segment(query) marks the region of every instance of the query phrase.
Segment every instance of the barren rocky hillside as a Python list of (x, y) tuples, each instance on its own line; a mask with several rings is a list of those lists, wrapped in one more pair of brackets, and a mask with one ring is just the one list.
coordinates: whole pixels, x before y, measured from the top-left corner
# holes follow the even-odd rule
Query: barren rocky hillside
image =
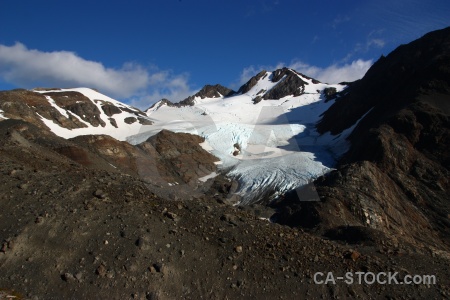
[[(438, 298), (450, 295), (450, 290), (446, 280), (449, 276), (449, 261), (437, 253), (405, 243), (396, 243), (384, 238), (350, 245), (333, 241), (307, 233), (300, 229), (277, 225), (260, 218), (270, 216), (270, 211), (262, 207), (235, 207), (227, 204), (226, 193), (230, 183), (225, 179), (217, 178), (208, 190), (196, 196), (194, 188), (186, 198), (175, 189), (161, 188), (142, 179), (126, 161), (135, 159), (137, 149), (132, 150), (121, 142), (102, 137), (65, 140), (22, 121), (9, 120), (0, 122), (0, 174), (2, 185), (0, 192), (1, 203), (0, 298), (33, 299), (175, 299), (275, 298), (292, 299), (305, 297), (314, 298), (396, 298), (421, 297)], [(437, 285), (377, 285), (336, 283), (338, 284), (314, 284), (314, 273), (319, 272), (334, 272), (338, 277), (349, 271), (399, 272), (399, 279), (408, 274), (432, 274), (437, 276)], [(148, 159), (160, 160), (158, 142), (169, 134), (173, 145), (186, 141), (183, 135), (163, 133), (146, 145), (155, 145), (155, 152), (148, 152)], [(167, 176), (184, 175), (183, 167), (174, 160), (165, 163)], [(163, 153), (177, 153), (174, 148)], [(112, 157), (110, 151), (123, 158)]]
[(407, 45), (402, 45), (386, 57), (382, 57), (373, 65), (362, 79), (350, 85), (324, 115), (317, 127), (323, 133), (330, 131), (336, 134), (363, 118), (350, 136), (351, 148), (341, 159), (338, 169), (315, 181), (321, 200), (317, 203), (301, 203), (295, 200), (295, 193), (276, 205), (281, 208), (278, 217), (280, 222), (297, 226), (302, 225), (299, 216), (309, 216), (311, 220), (304, 225), (322, 234), (346, 240), (360, 233), (353, 229), (363, 226), (380, 232), (392, 239), (406, 240), (422, 248), (437, 249), (448, 252), (450, 244), (450, 151), (450, 28), (430, 33)]

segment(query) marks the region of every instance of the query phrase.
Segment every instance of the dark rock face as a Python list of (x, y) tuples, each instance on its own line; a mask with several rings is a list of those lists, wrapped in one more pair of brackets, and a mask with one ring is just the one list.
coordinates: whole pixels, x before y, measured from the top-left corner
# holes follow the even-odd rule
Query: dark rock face
[(114, 115), (114, 114), (118, 114), (122, 112), (123, 111), (119, 108), (111, 104), (106, 104), (101, 106), (105, 114), (110, 117)]
[[(287, 68), (282, 68), (284, 69), (276, 70), (273, 74), (272, 81), (276, 82), (280, 81), (277, 85), (264, 94), (263, 99), (267, 100), (268, 99), (279, 99), (290, 95), (297, 96), (301, 96), (304, 92), (304, 88), (307, 83), (300, 78), (297, 73)], [(280, 80), (284, 77), (285, 78), (281, 81)]]
[(141, 117), (139, 117), (137, 118), (140, 124), (145, 125), (152, 125), (153, 123), (152, 121), (147, 118)]
[(328, 87), (323, 90), (323, 93), (325, 97), (325, 102), (327, 102), (334, 98), (335, 98), (337, 93), (336, 88), (332, 87)]
[(198, 93), (183, 100), (178, 103), (179, 106), (190, 106), (194, 105), (194, 103), (195, 97), (199, 97), (203, 99), (206, 98), (215, 98), (223, 96), (225, 97), (230, 96), (236, 93), (236, 92), (230, 89), (225, 87), (218, 84), (214, 85), (205, 85)]
[[(362, 79), (353, 83), (342, 98), (330, 107), (317, 127), (321, 133), (328, 131), (334, 134), (338, 133), (356, 123), (356, 121), (372, 108), (375, 108), (367, 117), (372, 123), (381, 122), (391, 115), (396, 113), (404, 107), (416, 102), (427, 102), (431, 105), (448, 112), (448, 106), (447, 101), (441, 99), (439, 95), (447, 96), (450, 92), (448, 73), (450, 69), (449, 60), (450, 53), (448, 36), (449, 28), (433, 32), (407, 45), (402, 45), (386, 57), (381, 57), (368, 71)], [(417, 98), (428, 96), (428, 100), (424, 101)], [(336, 120), (335, 115), (342, 116)]]
[(338, 169), (314, 182), (322, 201), (311, 204), (303, 204), (291, 199), (287, 206), (292, 210), (285, 218), (284, 222), (291, 220), (297, 211), (317, 216), (320, 221), (313, 228), (322, 234), (340, 226), (363, 226), (378, 230), (392, 239), (403, 239), (421, 246), (449, 249), (450, 239), (450, 144), (450, 27), (429, 34), (407, 45), (400, 46), (390, 54), (376, 62), (363, 78), (348, 87), (324, 115), (317, 127), (321, 133), (329, 131), (336, 135), (366, 114), (349, 137), (351, 144), (350, 150), (342, 157)]
[(252, 100), (254, 104), (256, 104), (260, 102), (263, 98), (261, 96), (257, 96)]
[(0, 109), (3, 110), (6, 117), (16, 119), (21, 119), (34, 124), (42, 128), (46, 128), (40, 117), (37, 114), (47, 119), (55, 120), (54, 122), (64, 127), (69, 129), (86, 127), (86, 125), (81, 122), (75, 117), (73, 115), (69, 115), (69, 119), (64, 116), (48, 102), (44, 95), (26, 90), (18, 89), (17, 90), (5, 91), (0, 91)]
[(92, 155), (91, 158), (89, 154), (84, 148), (73, 145), (66, 145), (59, 147), (55, 148), (55, 151), (60, 154), (71, 159), (76, 162), (82, 165), (87, 166), (93, 165), (93, 159)]
[(270, 76), (270, 80), (275, 83), (278, 83), (273, 88), (268, 91), (264, 90), (258, 91), (257, 96), (253, 99), (254, 105), (258, 103), (262, 100), (274, 99), (276, 100), (288, 96), (298, 96), (303, 94), (305, 87), (308, 83), (300, 78), (299, 75), (307, 79), (312, 80), (313, 83), (321, 83), (316, 80), (288, 68), (283, 68), (274, 71), (270, 75), (264, 70), (259, 73), (253, 77), (238, 90), (238, 93), (246, 93), (252, 89), (259, 81), (263, 79), (267, 76)]
[(118, 128), (118, 126), (116, 120), (114, 118), (110, 118), (108, 119), (110, 122), (110, 124), (117, 128)]
[(195, 95), (202, 98), (215, 98), (223, 96), (229, 96), (236, 93), (234, 91), (218, 84), (214, 85), (206, 85)]
[(124, 122), (127, 124), (132, 124), (136, 122), (138, 120), (134, 117), (128, 117), (124, 119)]
[(263, 71), (259, 72), (256, 76), (252, 77), (249, 81), (239, 88), (238, 93), (244, 94), (251, 90), (257, 83), (259, 80), (265, 77), (267, 72), (266, 70), (261, 70)]
[(93, 104), (91, 100), (82, 94), (77, 92), (67, 91), (69, 92), (50, 92), (43, 94), (52, 97), (57, 105), (62, 108), (68, 110), (77, 115), (83, 120), (91, 124), (96, 127), (100, 126), (104, 127), (105, 123), (100, 116), (100, 111), (97, 106)]

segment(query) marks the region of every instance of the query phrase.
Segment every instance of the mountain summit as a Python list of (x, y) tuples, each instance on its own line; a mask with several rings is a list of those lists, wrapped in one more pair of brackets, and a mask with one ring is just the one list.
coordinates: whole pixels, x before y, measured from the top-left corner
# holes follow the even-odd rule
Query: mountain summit
[(299, 96), (305, 93), (305, 86), (311, 83), (314, 84), (319, 84), (319, 81), (306, 76), (292, 69), (284, 67), (286, 68), (278, 69), (272, 72), (262, 71), (253, 77), (238, 90), (238, 93), (244, 94), (247, 93), (252, 89), (262, 80), (266, 78), (272, 83), (269, 89), (260, 89), (253, 100), (256, 103), (262, 100), (274, 99), (277, 100), (287, 96)]
[(193, 95), (179, 102), (180, 105), (194, 105), (196, 97), (201, 98), (199, 99), (226, 97), (235, 94), (236, 92), (219, 84), (215, 84), (217, 85), (205, 85), (200, 91)]

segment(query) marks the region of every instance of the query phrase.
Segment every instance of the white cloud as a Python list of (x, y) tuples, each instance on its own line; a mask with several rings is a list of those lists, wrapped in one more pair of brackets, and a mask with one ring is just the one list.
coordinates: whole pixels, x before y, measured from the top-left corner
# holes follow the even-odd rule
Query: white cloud
[[(169, 97), (173, 100), (181, 100), (184, 95), (191, 92), (187, 74), (175, 75), (170, 71), (153, 68), (152, 72), (138, 64), (132, 63), (125, 63), (120, 69), (108, 68), (101, 63), (87, 60), (70, 51), (61, 51), (45, 52), (28, 48), (19, 42), (11, 46), (0, 45), (0, 80), (25, 88), (31, 88), (39, 86), (48, 87), (77, 87), (84, 86), (97, 89), (101, 92), (113, 97), (124, 98), (122, 99), (141, 97), (153, 102), (160, 100), (159, 96)], [(142, 106), (146, 106), (143, 102)]]
[(350, 63), (344, 64), (333, 64), (327, 67), (323, 68), (318, 67), (309, 65), (301, 62), (295, 62), (290, 64), (289, 67), (294, 69), (306, 75), (327, 83), (337, 83), (345, 81), (349, 82), (354, 81), (363, 77), (374, 61), (370, 60), (366, 60), (358, 59)]
[(164, 98), (169, 100), (175, 102), (182, 100), (194, 94), (198, 91), (191, 88), (188, 83), (188, 74), (183, 74), (175, 76), (171, 75), (170, 72), (161, 72), (160, 75), (159, 81), (162, 85), (158, 89), (154, 89), (145, 93), (140, 94), (130, 98), (130, 104), (141, 109), (145, 109), (149, 108), (152, 104)]
[(31, 87), (37, 84), (45, 84), (48, 86), (56, 86), (60, 87), (71, 86), (86, 86), (95, 88), (115, 96), (124, 97), (146, 87), (149, 82), (149, 74), (140, 66), (132, 63), (128, 63), (118, 70), (104, 67), (101, 63), (86, 60), (71, 52), (65, 51), (45, 52), (29, 49), (24, 45), (19, 42), (14, 45), (9, 47), (0, 44), (0, 76), (6, 81), (18, 85), (26, 87)]
[(279, 63), (273, 66), (251, 66), (244, 68), (238, 81), (240, 85), (244, 84), (252, 77), (262, 70), (272, 71), (284, 67), (289, 67), (305, 75), (316, 79), (322, 82), (330, 83), (330, 84), (343, 82), (345, 81), (350, 82), (362, 78), (372, 64), (373, 60), (365, 60), (359, 59), (350, 63), (344, 64), (333, 64), (324, 68), (310, 65), (300, 61), (294, 61), (289, 64), (283, 63)]

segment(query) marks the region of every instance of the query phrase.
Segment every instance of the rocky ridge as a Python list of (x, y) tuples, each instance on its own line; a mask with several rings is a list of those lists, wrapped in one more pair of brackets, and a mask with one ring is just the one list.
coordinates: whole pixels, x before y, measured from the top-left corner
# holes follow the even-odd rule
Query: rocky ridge
[[(342, 92), (317, 126), (320, 133), (330, 132), (338, 134), (357, 120), (362, 118), (349, 137), (351, 144), (350, 150), (343, 156), (336, 170), (314, 182), (322, 201), (314, 203), (302, 203), (295, 200), (295, 193), (285, 199), (280, 199), (278, 221), (295, 226), (306, 226), (320, 235), (339, 230), (353, 232), (353, 228), (363, 227), (373, 229), (393, 240), (406, 240), (422, 248), (444, 253), (448, 257), (450, 242), (450, 181), (449, 163), (450, 153), (450, 66), (450, 27), (429, 34), (407, 45), (402, 45), (390, 54), (376, 62), (362, 79), (352, 84)], [(307, 216), (311, 220), (301, 225), (300, 216)]]
[(201, 99), (208, 98), (215, 98), (231, 96), (237, 92), (218, 84), (214, 85), (205, 85), (200, 91), (193, 95), (183, 100), (178, 103), (180, 106), (184, 106), (188, 105), (191, 106), (195, 104), (195, 99), (196, 97), (200, 97)]
[(204, 99), (205, 98), (212, 98), (227, 97), (232, 95), (236, 93), (236, 92), (230, 89), (219, 84), (214, 85), (205, 85), (200, 91), (193, 95), (188, 97), (185, 99), (178, 102), (174, 103), (167, 99), (162, 99), (154, 104), (148, 109), (150, 109), (155, 107), (158, 108), (163, 105), (174, 107), (192, 106), (195, 105), (195, 99), (198, 98)]
[(294, 97), (299, 96), (305, 93), (305, 86), (309, 84), (306, 80), (311, 81), (314, 85), (321, 82), (298, 72), (292, 69), (284, 67), (284, 68), (276, 70), (272, 72), (262, 71), (253, 77), (238, 90), (238, 92), (243, 94), (248, 92), (261, 80), (269, 76), (270, 81), (277, 84), (268, 90), (263, 90), (259, 91), (253, 101), (256, 104), (263, 100), (278, 100), (287, 96), (291, 96)]

